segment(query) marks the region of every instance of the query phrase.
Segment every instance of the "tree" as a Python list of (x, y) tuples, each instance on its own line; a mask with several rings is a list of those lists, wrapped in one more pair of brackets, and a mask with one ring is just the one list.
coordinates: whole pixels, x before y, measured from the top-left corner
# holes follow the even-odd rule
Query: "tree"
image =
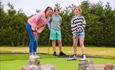
[[(86, 45), (103, 46), (115, 46), (115, 23), (115, 10), (112, 10), (110, 4), (111, 3), (107, 3), (104, 8), (102, 2), (99, 2), (95, 4), (91, 4), (87, 1), (83, 1), (80, 6), (81, 6), (82, 10), (82, 15), (85, 17), (86, 21), (86, 29), (85, 34), (86, 32), (85, 43)], [(25, 25), (28, 18), (28, 16), (24, 14), (23, 10), (16, 11), (14, 8), (14, 6), (12, 4), (8, 3), (9, 8), (6, 13), (4, 10), (4, 6), (3, 6), (1, 1), (0, 3), (0, 46), (6, 45), (7, 46), (27, 46), (28, 44), (28, 35), (25, 28)], [(70, 24), (71, 19), (73, 15), (72, 9), (77, 6), (72, 4), (72, 5), (69, 6), (65, 8), (67, 9), (62, 10), (60, 14), (62, 18), (61, 30), (62, 34), (62, 41), (64, 46), (72, 46), (72, 36)], [(41, 35), (40, 33), (39, 45), (49, 46), (50, 44), (49, 36), (50, 34), (48, 27), (47, 26)], [(61, 5), (59, 4), (54, 5), (59, 8), (61, 8)]]

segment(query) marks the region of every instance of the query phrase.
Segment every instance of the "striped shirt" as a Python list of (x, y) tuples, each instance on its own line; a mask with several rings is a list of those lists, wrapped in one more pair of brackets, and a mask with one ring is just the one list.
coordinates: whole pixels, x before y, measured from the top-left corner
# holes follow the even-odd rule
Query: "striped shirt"
[(84, 16), (83, 18), (83, 16), (73, 16), (71, 22), (71, 26), (72, 34), (79, 32), (84, 32), (85, 30), (84, 31), (86, 23)]

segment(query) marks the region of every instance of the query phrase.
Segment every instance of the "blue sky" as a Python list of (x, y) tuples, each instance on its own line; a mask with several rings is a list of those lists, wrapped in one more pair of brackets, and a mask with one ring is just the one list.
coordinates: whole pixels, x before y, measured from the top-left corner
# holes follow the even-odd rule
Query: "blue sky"
[[(83, 0), (1, 0), (2, 4), (4, 5), (4, 9), (7, 10), (8, 8), (7, 3), (9, 2), (14, 5), (14, 8), (18, 11), (20, 9), (22, 9), (25, 14), (29, 16), (35, 13), (36, 11), (36, 9), (44, 10), (47, 6), (55, 7), (53, 6), (57, 3), (58, 3), (62, 6), (60, 7), (63, 7), (63, 9), (68, 6), (72, 4), (76, 5), (80, 5), (82, 1), (85, 1)], [(109, 2), (113, 10), (114, 8), (115, 10), (115, 0), (87, 0), (91, 3), (96, 3), (100, 1), (104, 2), (103, 3), (103, 5), (105, 5), (107, 1), (108, 2)]]

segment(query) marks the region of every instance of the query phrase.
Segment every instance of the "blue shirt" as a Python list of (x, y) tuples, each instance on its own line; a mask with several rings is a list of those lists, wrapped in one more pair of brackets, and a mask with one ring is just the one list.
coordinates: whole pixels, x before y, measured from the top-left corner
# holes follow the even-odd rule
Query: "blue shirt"
[(62, 18), (61, 17), (61, 16), (53, 14), (50, 22), (49, 21), (49, 25), (50, 31), (52, 29), (56, 30), (60, 30), (62, 28), (60, 26)]

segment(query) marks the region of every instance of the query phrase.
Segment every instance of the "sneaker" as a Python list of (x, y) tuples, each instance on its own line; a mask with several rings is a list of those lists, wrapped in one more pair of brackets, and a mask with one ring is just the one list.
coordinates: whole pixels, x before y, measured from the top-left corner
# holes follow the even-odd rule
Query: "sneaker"
[(59, 56), (66, 56), (66, 54), (62, 52), (61, 53), (60, 51)]
[(30, 59), (35, 59), (35, 56), (34, 55), (30, 55), (29, 58)]
[(40, 56), (36, 55), (33, 56), (36, 58), (40, 58)]
[(53, 54), (55, 56), (57, 56), (55, 51)]
[(72, 55), (72, 57), (69, 57), (68, 60), (76, 60), (77, 58), (77, 56), (76, 55)]
[(82, 55), (82, 57), (81, 61), (87, 60), (86, 59), (86, 55)]

